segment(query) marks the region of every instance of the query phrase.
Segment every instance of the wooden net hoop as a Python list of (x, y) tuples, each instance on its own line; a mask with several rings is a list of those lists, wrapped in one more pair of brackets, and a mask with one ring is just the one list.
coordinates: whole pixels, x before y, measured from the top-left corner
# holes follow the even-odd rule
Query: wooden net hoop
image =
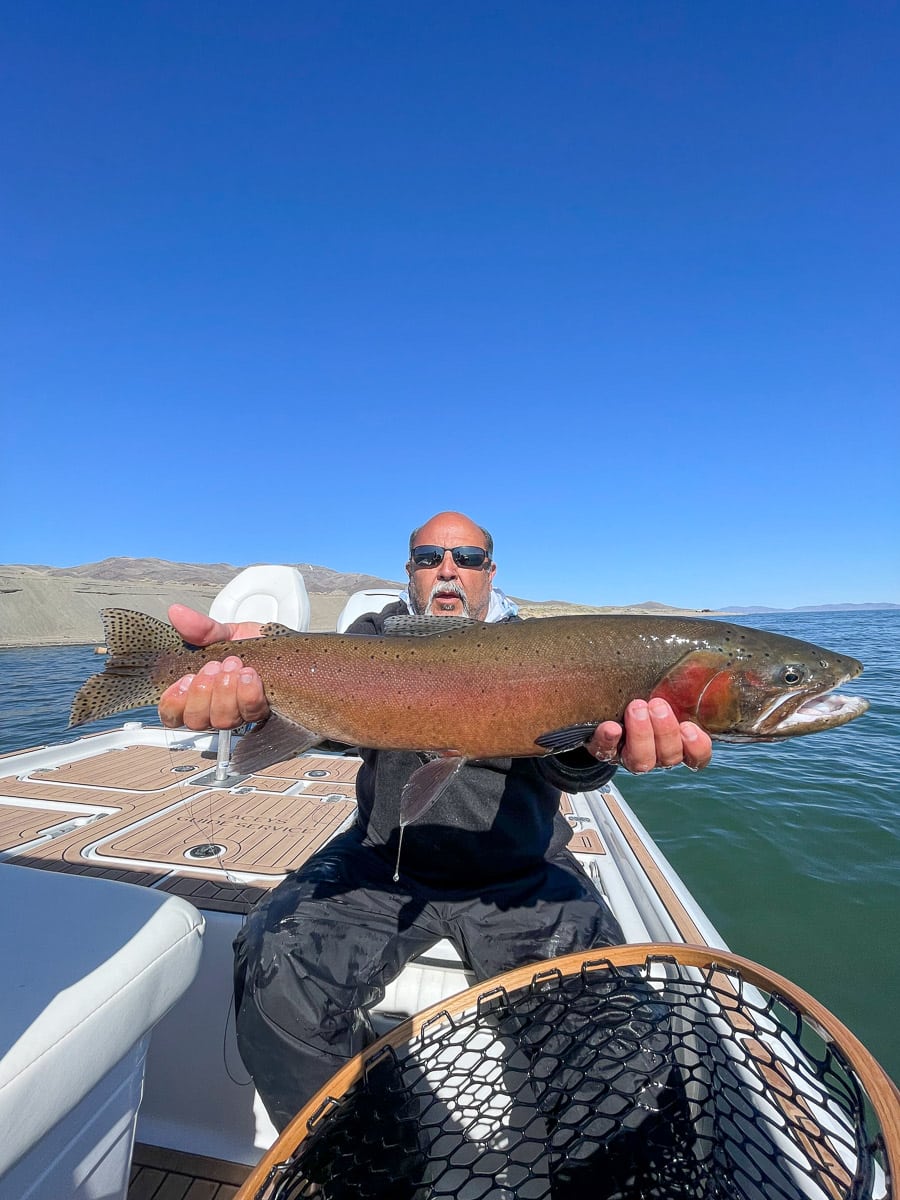
[[(751, 1092), (758, 1086), (795, 1143), (810, 1155), (816, 1182), (809, 1194), (832, 1200), (894, 1199), (894, 1181), (900, 1178), (900, 1090), (853, 1033), (811, 995), (782, 976), (746, 958), (716, 948), (669, 943), (645, 943), (578, 953), (519, 968), (443, 1000), (405, 1021), (344, 1065), (296, 1116), (250, 1174), (234, 1200), (298, 1200), (302, 1197), (360, 1194), (358, 1190), (304, 1181), (303, 1156), (347, 1105), (349, 1095), (365, 1086), (387, 1062), (395, 1066), (405, 1048), (437, 1041), (473, 1017), (487, 1022), (508, 1015), (511, 997), (525, 996), (544, 1005), (549, 994), (579, 979), (591, 986), (603, 976), (632, 981), (631, 971), (643, 971), (648, 981), (658, 982), (669, 970), (694, 969), (686, 974), (715, 997), (717, 1025), (743, 1049)], [(828, 1073), (837, 1070), (857, 1099), (860, 1121), (868, 1123), (864, 1141), (856, 1149), (858, 1170), (841, 1159), (842, 1134), (821, 1126), (797, 1089), (794, 1065), (782, 1062), (769, 1043), (769, 1024), (784, 1012), (797, 1018), (789, 1045), (819, 1039), (829, 1059)], [(523, 1190), (482, 1191), (483, 1196), (549, 1195), (522, 1185)], [(713, 1190), (705, 1195), (788, 1196), (786, 1190), (729, 1193)], [(650, 1189), (633, 1193), (652, 1197), (701, 1193)], [(396, 1194), (426, 1197), (435, 1194), (425, 1184)], [(438, 1194), (463, 1197), (480, 1193), (462, 1187)], [(762, 1003), (748, 1001), (748, 988), (758, 991)]]

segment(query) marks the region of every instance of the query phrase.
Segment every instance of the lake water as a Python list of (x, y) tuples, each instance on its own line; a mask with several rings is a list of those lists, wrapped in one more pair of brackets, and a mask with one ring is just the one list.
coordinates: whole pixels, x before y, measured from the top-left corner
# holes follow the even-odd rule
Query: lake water
[[(781, 613), (739, 618), (741, 622), (802, 638), (857, 657), (866, 665), (864, 675), (841, 690), (867, 696), (873, 707), (863, 718), (841, 729), (771, 745), (716, 745), (712, 767), (700, 774), (677, 770), (636, 777), (620, 771), (617, 781), (627, 799), (733, 950), (772, 968), (811, 992), (857, 1034), (895, 1079), (900, 1079), (900, 1019), (896, 1018), (900, 974), (900, 611), (887, 610), (847, 613)], [(91, 646), (0, 650), (0, 752), (76, 736), (66, 729), (69, 702), (80, 684), (104, 665)], [(124, 719), (156, 720), (152, 708), (91, 724), (89, 731), (120, 726)]]

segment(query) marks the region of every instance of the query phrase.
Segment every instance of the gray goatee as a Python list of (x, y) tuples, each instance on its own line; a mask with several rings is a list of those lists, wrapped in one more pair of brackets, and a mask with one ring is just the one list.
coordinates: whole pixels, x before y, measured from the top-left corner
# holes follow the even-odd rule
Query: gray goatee
[(413, 596), (416, 611), (429, 615), (437, 615), (433, 607), (437, 598), (441, 593), (458, 597), (462, 605), (463, 615), (468, 618), (470, 614), (469, 603), (466, 594), (460, 585), (454, 581), (436, 582), (432, 588), (426, 603), (421, 608), (418, 594)]

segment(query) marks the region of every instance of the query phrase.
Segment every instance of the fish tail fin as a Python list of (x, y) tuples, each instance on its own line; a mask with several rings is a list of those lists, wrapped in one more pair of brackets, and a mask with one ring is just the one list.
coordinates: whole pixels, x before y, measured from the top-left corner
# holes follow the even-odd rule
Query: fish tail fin
[(153, 677), (153, 668), (162, 654), (183, 652), (185, 648), (181, 637), (171, 625), (147, 614), (121, 609), (103, 609), (101, 615), (105, 632), (108, 656), (104, 672), (93, 676), (80, 688), (73, 701), (70, 714), (69, 728), (131, 709), (157, 703), (164, 689)]

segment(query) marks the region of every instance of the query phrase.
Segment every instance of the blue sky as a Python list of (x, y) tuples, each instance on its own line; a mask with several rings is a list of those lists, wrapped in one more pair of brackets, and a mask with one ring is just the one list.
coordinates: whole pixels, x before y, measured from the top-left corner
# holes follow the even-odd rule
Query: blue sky
[(476, 2), (55, 3), (3, 5), (0, 386), (4, 431), (0, 562), (70, 565), (119, 554), (189, 561), (302, 561), (399, 578), (408, 530), (439, 508), (462, 508), (495, 532), (499, 584), (514, 595), (602, 604), (656, 600), (696, 607), (900, 600), (898, 385), (900, 381), (900, 5), (874, 2)]

